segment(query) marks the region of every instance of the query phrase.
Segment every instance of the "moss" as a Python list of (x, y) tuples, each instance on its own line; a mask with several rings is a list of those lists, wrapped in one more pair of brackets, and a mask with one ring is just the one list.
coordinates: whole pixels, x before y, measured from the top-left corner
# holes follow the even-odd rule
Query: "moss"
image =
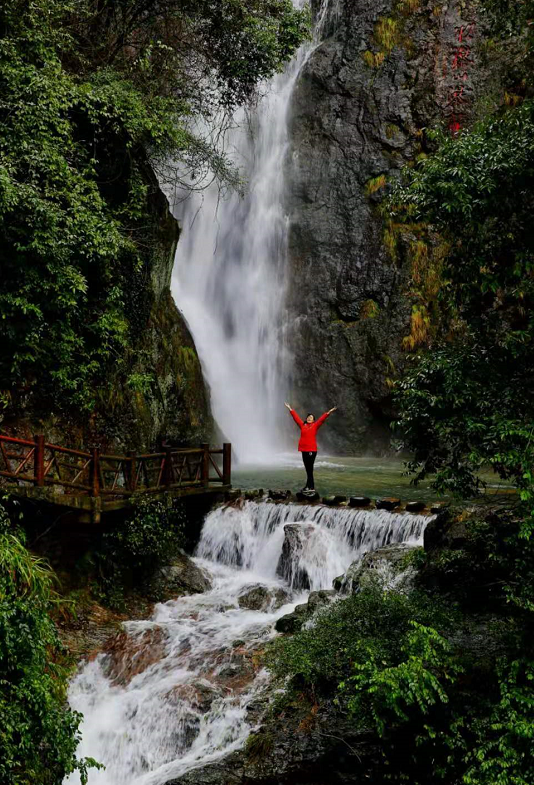
[(378, 177), (370, 179), (365, 186), (365, 192), (367, 196), (369, 196), (375, 193), (386, 185), (387, 179), (385, 175), (379, 175)]
[(251, 734), (248, 738), (245, 745), (245, 753), (250, 762), (254, 764), (261, 762), (274, 749), (274, 737), (272, 733), (259, 731), (261, 732)]
[(385, 57), (385, 53), (381, 51), (374, 53), (368, 50), (363, 54), (364, 61), (369, 67), (376, 68), (380, 67), (384, 61)]
[(373, 299), (369, 299), (364, 302), (362, 307), (361, 314), (361, 319), (373, 319), (377, 317), (380, 312), (380, 308), (377, 302)]
[(385, 134), (388, 139), (393, 139), (397, 134), (401, 133), (401, 130), (398, 125), (394, 124), (386, 124)]
[(398, 21), (391, 17), (380, 17), (375, 25), (374, 36), (377, 43), (385, 53), (389, 54), (400, 41), (400, 26)]

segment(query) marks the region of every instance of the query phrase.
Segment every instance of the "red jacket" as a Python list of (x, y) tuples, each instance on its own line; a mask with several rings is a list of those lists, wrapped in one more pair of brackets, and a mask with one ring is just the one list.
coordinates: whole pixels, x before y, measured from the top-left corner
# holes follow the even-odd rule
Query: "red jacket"
[(316, 432), (326, 420), (329, 415), (329, 411), (325, 413), (315, 421), (310, 424), (303, 422), (297, 413), (292, 408), (290, 411), (291, 415), (301, 430), (301, 436), (298, 445), (298, 450), (302, 452), (311, 451), (317, 452)]

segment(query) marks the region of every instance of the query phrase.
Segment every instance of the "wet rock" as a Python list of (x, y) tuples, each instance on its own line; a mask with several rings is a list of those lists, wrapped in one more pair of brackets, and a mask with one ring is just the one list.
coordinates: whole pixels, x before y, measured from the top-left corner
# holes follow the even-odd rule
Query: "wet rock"
[(406, 511), (415, 513), (420, 512), (426, 509), (426, 504), (421, 501), (411, 501), (406, 504)]
[(298, 501), (309, 503), (316, 502), (320, 500), (319, 494), (315, 491), (309, 491), (307, 492), (299, 491), (295, 494)]
[(322, 590), (311, 592), (308, 598), (307, 606), (309, 615), (311, 615), (321, 608), (327, 606), (336, 596), (336, 591), (332, 589), (333, 590)]
[(349, 506), (354, 508), (363, 507), (368, 507), (371, 503), (371, 499), (365, 496), (357, 497), (349, 497)]
[[(355, 593), (368, 582), (377, 580), (383, 584), (385, 588), (393, 587), (406, 568), (408, 554), (417, 547), (403, 543), (385, 546), (365, 554), (363, 558), (352, 563), (345, 574), (334, 579), (333, 586), (335, 591), (346, 593)], [(406, 587), (412, 576), (411, 574), (406, 576)]]
[(172, 688), (166, 695), (169, 702), (179, 704), (184, 702), (192, 706), (201, 713), (207, 713), (210, 709), (215, 699), (220, 698), (223, 693), (212, 684), (205, 680), (201, 680), (188, 684), (179, 684)]
[(315, 526), (305, 523), (293, 523), (284, 525), (284, 539), (281, 556), (278, 563), (276, 572), (283, 579), (294, 589), (309, 589), (311, 584), (307, 571), (299, 563), (304, 549), (308, 540), (315, 533)]
[(310, 593), (307, 603), (296, 606), (293, 612), (278, 619), (275, 625), (275, 629), (279, 632), (290, 634), (297, 632), (319, 610), (328, 605), (337, 596), (337, 592), (333, 590), (318, 590)]
[(342, 495), (330, 495), (332, 496), (327, 496), (322, 499), (323, 504), (330, 506), (336, 506), (347, 502), (347, 497)]
[(224, 493), (226, 494), (224, 495), (225, 501), (230, 502), (235, 501), (241, 497), (242, 493), (241, 489), (234, 488)]
[(104, 673), (114, 686), (127, 686), (132, 679), (152, 665), (158, 662), (165, 656), (166, 650), (165, 644), (167, 639), (166, 633), (161, 627), (156, 626), (146, 630), (141, 635), (132, 635), (123, 630), (108, 641), (102, 650), (107, 656), (103, 663)]
[(249, 501), (259, 499), (263, 497), (264, 493), (263, 489), (251, 489), (244, 492), (244, 498)]
[(249, 587), (246, 587), (238, 597), (238, 604), (240, 608), (258, 611), (273, 611), (278, 609), (288, 601), (289, 595), (285, 589), (281, 588), (270, 588), (257, 584)]
[(274, 501), (286, 501), (291, 498), (291, 490), (274, 490), (270, 489), (267, 494), (270, 499)]
[(376, 501), (376, 508), (391, 511), (399, 507), (401, 502), (400, 498), (390, 497), (385, 498)]
[(201, 593), (210, 590), (212, 585), (208, 574), (194, 563), (192, 559), (183, 552), (174, 557), (171, 564), (159, 568), (147, 584), (145, 592), (149, 599), (156, 602), (161, 602), (179, 596)]
[(234, 650), (229, 661), (221, 665), (222, 666), (210, 674), (210, 681), (213, 680), (216, 684), (221, 685), (226, 692), (230, 690), (236, 693), (240, 693), (247, 689), (257, 673), (252, 660), (252, 653), (243, 648)]
[(275, 628), (278, 632), (291, 634), (300, 630), (309, 617), (308, 606), (306, 602), (305, 604), (297, 605), (292, 613), (286, 615), (278, 619), (275, 625)]

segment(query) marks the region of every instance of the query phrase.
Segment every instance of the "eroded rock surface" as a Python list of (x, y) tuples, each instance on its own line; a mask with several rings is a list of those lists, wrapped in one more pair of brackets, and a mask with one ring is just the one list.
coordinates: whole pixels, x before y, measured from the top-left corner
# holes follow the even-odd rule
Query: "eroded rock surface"
[[(321, 444), (330, 449), (355, 452), (381, 449), (389, 445), (392, 410), (387, 379), (403, 365), (402, 338), (410, 333), (411, 300), (407, 297), (406, 271), (396, 256), (377, 206), (402, 167), (431, 150), (423, 129), (438, 123), (453, 129), (472, 123), (483, 104), (490, 109), (503, 101), (501, 73), (506, 64), (481, 52), (484, 19), (476, 0), (451, 0), (437, 4), (423, 0), (404, 14), (397, 0), (339, 0), (331, 3), (323, 41), (310, 58), (297, 83), (292, 106), (289, 208), (290, 216), (290, 275), (289, 310), (293, 317), (290, 341), (294, 351), (292, 401), (320, 413), (336, 402), (344, 416), (333, 416), (321, 433)], [(397, 38), (380, 63), (373, 59), (383, 51), (376, 31), (379, 20), (389, 20)], [(313, 0), (312, 9), (317, 13), (321, 0)]]
[(289, 595), (287, 591), (282, 588), (271, 588), (258, 584), (250, 587), (246, 587), (238, 598), (238, 603), (239, 607), (257, 611), (272, 611), (276, 610), (289, 601)]
[(209, 575), (202, 569), (196, 565), (192, 559), (182, 551), (173, 558), (172, 563), (159, 568), (154, 576), (150, 580), (146, 590), (146, 595), (153, 601), (165, 601), (181, 595), (202, 593), (211, 589), (212, 585)]
[(335, 590), (344, 593), (354, 593), (370, 582), (378, 581), (386, 588), (407, 589), (412, 575), (409, 569), (409, 555), (416, 547), (405, 543), (397, 543), (380, 548), (364, 555), (362, 559), (352, 563), (345, 573), (334, 580), (333, 585)]

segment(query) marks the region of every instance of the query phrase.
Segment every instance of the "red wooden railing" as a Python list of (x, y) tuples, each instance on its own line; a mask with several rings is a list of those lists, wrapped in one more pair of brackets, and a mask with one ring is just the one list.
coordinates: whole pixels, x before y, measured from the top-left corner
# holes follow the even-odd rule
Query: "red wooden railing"
[[(66, 493), (77, 495), (124, 497), (137, 492), (148, 493), (198, 486), (207, 488), (212, 484), (231, 485), (231, 444), (225, 443), (221, 449), (210, 448), (209, 444), (203, 444), (198, 448), (176, 449), (167, 446), (159, 453), (119, 455), (102, 453), (98, 446), (87, 452), (46, 443), (44, 435), (38, 435), (30, 440), (0, 435), (0, 478), (21, 485), (30, 484), (39, 487), (60, 486)], [(222, 467), (218, 464), (216, 456), (222, 456)]]

